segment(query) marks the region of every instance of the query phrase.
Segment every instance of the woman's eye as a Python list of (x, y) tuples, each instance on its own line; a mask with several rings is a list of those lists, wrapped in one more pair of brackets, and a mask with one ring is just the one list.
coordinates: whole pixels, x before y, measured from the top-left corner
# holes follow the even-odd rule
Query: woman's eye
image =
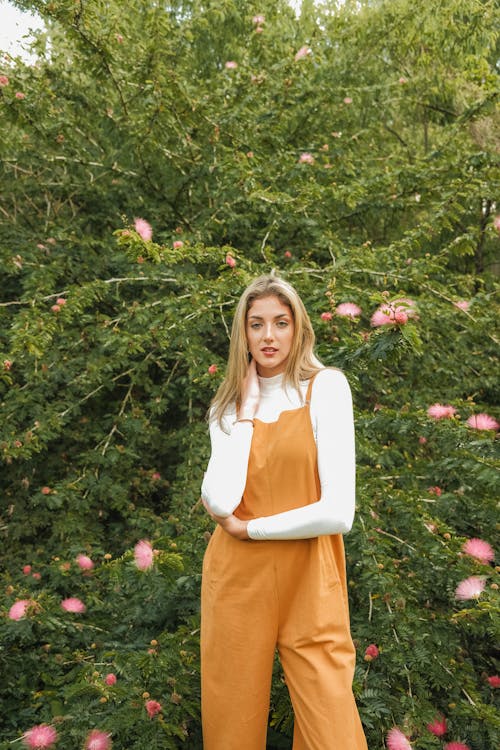
[(279, 321), (278, 323), (278, 327), (283, 328), (288, 326), (288, 322), (286, 321)]
[(254, 329), (256, 329), (260, 327), (260, 324), (258, 323), (253, 323), (252, 325), (251, 323), (251, 328)]

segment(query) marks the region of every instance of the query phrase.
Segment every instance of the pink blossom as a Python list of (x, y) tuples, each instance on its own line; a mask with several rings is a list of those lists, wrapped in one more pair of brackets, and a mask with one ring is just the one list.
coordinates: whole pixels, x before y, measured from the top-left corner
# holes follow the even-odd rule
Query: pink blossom
[(31, 573), (32, 567), (32, 566), (28, 564), (24, 566), (22, 570), (24, 575), (28, 575)]
[(294, 57), (294, 60), (297, 61), (305, 57), (306, 57), (311, 53), (311, 49), (306, 45), (303, 45), (297, 52)]
[(84, 603), (78, 598), (74, 597), (70, 597), (61, 601), (61, 605), (62, 609), (68, 612), (77, 613), (83, 613), (86, 611), (86, 607)]
[(3, 363), (4, 369), (8, 371), (12, 368), (12, 361), (8, 360), (4, 360)]
[(265, 16), (261, 14), (260, 14), (253, 16), (252, 22), (257, 25), (260, 25), (265, 23)]
[(370, 662), (379, 657), (379, 650), (376, 644), (371, 644), (366, 648), (364, 656), (364, 660)]
[(481, 562), (485, 563), (493, 562), (495, 558), (494, 551), (491, 545), (487, 542), (478, 538), (471, 538), (465, 542), (462, 548), (465, 553), (475, 558)]
[(36, 580), (41, 580), (41, 574), (39, 572), (35, 572), (32, 574), (32, 578)]
[(500, 677), (496, 675), (487, 677), (488, 682), (491, 687), (496, 688), (500, 687)]
[(351, 97), (345, 97), (343, 100), (344, 103), (348, 105), (352, 104), (353, 101)]
[(461, 581), (458, 585), (455, 591), (455, 595), (456, 599), (460, 600), (477, 599), (483, 591), (485, 587), (485, 582), (484, 578), (476, 576), (471, 576)]
[(388, 733), (386, 739), (388, 750), (412, 750), (411, 745), (407, 737), (397, 727), (393, 727)]
[(216, 364), (211, 364), (208, 368), (208, 373), (212, 375), (216, 373), (218, 370), (218, 368)]
[(432, 723), (427, 724), (427, 728), (430, 732), (436, 736), (442, 736), (446, 733), (447, 729), (447, 725), (446, 720), (444, 716), (437, 716)]
[(57, 740), (58, 738), (56, 730), (52, 727), (46, 724), (42, 724), (34, 727), (23, 734), (23, 741), (25, 745), (33, 750), (42, 750), (46, 748), (50, 748)]
[(0, 87), (4, 87), (8, 85), (9, 85), (9, 79), (8, 77), (4, 75), (0, 75)]
[(311, 153), (307, 152), (303, 152), (300, 156), (298, 160), (299, 163), (312, 164), (316, 163), (314, 157)]
[(493, 224), (494, 228), (500, 233), (500, 214), (494, 217)]
[(104, 681), (106, 685), (111, 686), (115, 685), (117, 681), (117, 676), (113, 673), (108, 673), (105, 677)]
[(331, 321), (333, 316), (331, 312), (322, 312), (320, 318), (325, 321)]
[(445, 743), (444, 750), (470, 750), (469, 746), (463, 743), (459, 742), (451, 742), (446, 744)]
[(161, 475), (159, 472), (155, 471), (154, 473), (153, 471), (151, 478), (156, 481), (160, 480), (161, 479)]
[(436, 403), (427, 408), (427, 415), (435, 419), (450, 418), (456, 413), (456, 409), (450, 405), (444, 405)]
[(173, 249), (179, 249), (183, 247), (184, 246), (184, 242), (180, 240), (178, 240), (173, 242)]
[(402, 86), (408, 82), (406, 78), (402, 76), (401, 76), (398, 81)]
[(52, 491), (50, 487), (46, 486), (44, 486), (41, 488), (41, 492), (44, 496), (45, 495), (51, 494)]
[(420, 436), (419, 439), (419, 444), (424, 445), (427, 443), (427, 438), (424, 436)]
[(346, 303), (341, 303), (337, 306), (335, 311), (337, 315), (347, 317), (353, 319), (361, 315), (362, 311), (360, 307), (354, 303), (348, 302), (344, 302)]
[(441, 488), (438, 486), (432, 486), (428, 488), (428, 492), (431, 494), (434, 494), (439, 497), (441, 496), (442, 492)]
[(481, 413), (482, 414), (472, 415), (467, 419), (467, 423), (471, 428), (479, 430), (497, 430), (500, 428), (500, 424), (494, 418), (487, 414)]
[(248, 158), (252, 158), (254, 157), (254, 153), (253, 151), (250, 151), (246, 152), (247, 159)]
[(118, 33), (116, 35), (116, 39), (119, 44), (123, 43), (123, 39), (124, 39), (122, 35)]
[(134, 546), (134, 555), (136, 566), (143, 571), (147, 570), (153, 565), (153, 551), (152, 546), (148, 540), (141, 540)]
[(19, 100), (21, 100), (25, 99), (25, 95), (26, 96), (23, 92), (19, 92), (19, 91), (15, 93), (15, 98)]
[(64, 306), (67, 302), (68, 301), (64, 298), (61, 297), (57, 298), (56, 303), (61, 306)]
[(55, 304), (51, 306), (51, 311), (58, 313), (60, 311), (61, 307), (59, 305)]
[(415, 303), (411, 299), (401, 298), (388, 303), (383, 303), (374, 313), (371, 318), (371, 327), (377, 327), (385, 325), (405, 324), (409, 318), (416, 317)]
[(158, 713), (162, 710), (162, 706), (158, 701), (152, 700), (147, 700), (145, 703), (145, 707), (148, 714), (151, 719)]
[(141, 218), (135, 218), (134, 223), (134, 227), (136, 231), (139, 235), (144, 241), (148, 241), (152, 239), (152, 235), (153, 233), (151, 225), (145, 220)]
[(76, 561), (79, 567), (83, 570), (90, 570), (94, 568), (94, 563), (91, 558), (83, 554), (79, 554), (76, 558)]
[(257, 34), (263, 33), (264, 30), (262, 26), (256, 26), (255, 31), (255, 33), (259, 33)]
[(236, 69), (238, 66), (237, 62), (233, 61), (227, 61), (225, 64), (225, 68), (229, 70)]
[(32, 600), (27, 599), (23, 599), (17, 601), (10, 607), (8, 615), (10, 619), (17, 621), (26, 615), (28, 608), (33, 604)]
[(111, 738), (110, 734), (94, 729), (89, 734), (86, 739), (85, 746), (84, 745), (85, 750), (110, 750), (112, 745)]
[(228, 253), (226, 256), (225, 261), (227, 265), (231, 268), (234, 268), (236, 265), (236, 260)]
[(292, 258), (292, 253), (288, 250), (284, 252), (284, 257), (288, 259)]
[(468, 310), (470, 306), (470, 302), (465, 300), (461, 300), (453, 303), (455, 307), (464, 311)]

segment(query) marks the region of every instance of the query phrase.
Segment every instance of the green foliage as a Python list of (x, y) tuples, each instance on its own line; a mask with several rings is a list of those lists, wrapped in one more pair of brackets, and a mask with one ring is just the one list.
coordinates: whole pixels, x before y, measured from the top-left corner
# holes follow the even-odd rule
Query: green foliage
[[(425, 727), (441, 712), (448, 720), (447, 741), (462, 740), (473, 750), (494, 750), (500, 737), (493, 689), (486, 678), (498, 673), (498, 569), (462, 553), (464, 541), (477, 536), (497, 545), (495, 489), (498, 466), (494, 431), (473, 430), (465, 420), (483, 411), (498, 419), (495, 197), (498, 193), (497, 8), (490, 0), (394, 1), (304, 4), (299, 19), (285, 2), (220, 0), (160, 3), (51, 2), (16, 3), (42, 13), (48, 32), (36, 35), (37, 66), (4, 59), (0, 73), (10, 80), (0, 91), (2, 201), (0, 233), (0, 434), (1, 633), (0, 748), (7, 748), (32, 726), (45, 721), (56, 725), (62, 747), (80, 747), (92, 727), (111, 732), (115, 748), (201, 748), (198, 641), (200, 566), (212, 525), (197, 500), (209, 450), (205, 413), (224, 370), (233, 305), (250, 278), (274, 268), (297, 287), (314, 322), (320, 359), (345, 371), (353, 389), (357, 426), (358, 504), (355, 526), (346, 539), (352, 630), (358, 652), (354, 689), (371, 750), (382, 750), (387, 730), (395, 724), (407, 733), (415, 750), (443, 747)], [(276, 662), (268, 741), (272, 748), (291, 747), (292, 717), (287, 690)], [(376, 309), (401, 299), (409, 319), (378, 328), (369, 324)], [(144, 537), (158, 550), (151, 570), (137, 571), (131, 550)], [(486, 587), (477, 600), (457, 601), (455, 587), (468, 576), (484, 577)], [(22, 620), (8, 619), (9, 608), (20, 598), (35, 602)], [(454, 406), (455, 416), (435, 421), (426, 411), (435, 402)], [(60, 600), (75, 596), (86, 602), (85, 614), (63, 612)], [(354, 321), (335, 312), (341, 302), (356, 302), (363, 312)], [(151, 223), (154, 237), (144, 241), (133, 224), (137, 216)], [(96, 568), (83, 573), (74, 562), (79, 552), (92, 556)], [(147, 699), (160, 701), (162, 711), (150, 720), (144, 707)], [(370, 663), (363, 658), (368, 644), (377, 643), (381, 654)], [(251, 18), (265, 14), (261, 32)], [(107, 673), (117, 674), (116, 685), (105, 684)]]

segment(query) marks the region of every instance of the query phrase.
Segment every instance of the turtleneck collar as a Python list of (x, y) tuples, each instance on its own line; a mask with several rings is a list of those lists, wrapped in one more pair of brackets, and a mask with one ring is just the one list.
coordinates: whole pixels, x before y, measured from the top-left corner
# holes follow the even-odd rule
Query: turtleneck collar
[(280, 373), (272, 377), (264, 377), (258, 376), (259, 383), (261, 396), (267, 396), (271, 395), (283, 387), (284, 379), (283, 373)]

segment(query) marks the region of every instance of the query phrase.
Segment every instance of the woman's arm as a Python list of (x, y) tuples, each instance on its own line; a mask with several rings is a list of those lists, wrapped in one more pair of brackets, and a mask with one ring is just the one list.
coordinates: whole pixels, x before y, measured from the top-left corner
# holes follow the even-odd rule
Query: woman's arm
[(354, 427), (351, 392), (346, 377), (339, 371), (326, 369), (317, 375), (313, 385), (311, 409), (316, 414), (318, 463), (318, 469), (321, 487), (321, 496), (319, 501), (285, 512), (248, 521), (247, 531), (250, 538), (256, 540), (280, 540), (310, 538), (326, 534), (347, 533), (352, 525), (355, 507), (355, 450)]

